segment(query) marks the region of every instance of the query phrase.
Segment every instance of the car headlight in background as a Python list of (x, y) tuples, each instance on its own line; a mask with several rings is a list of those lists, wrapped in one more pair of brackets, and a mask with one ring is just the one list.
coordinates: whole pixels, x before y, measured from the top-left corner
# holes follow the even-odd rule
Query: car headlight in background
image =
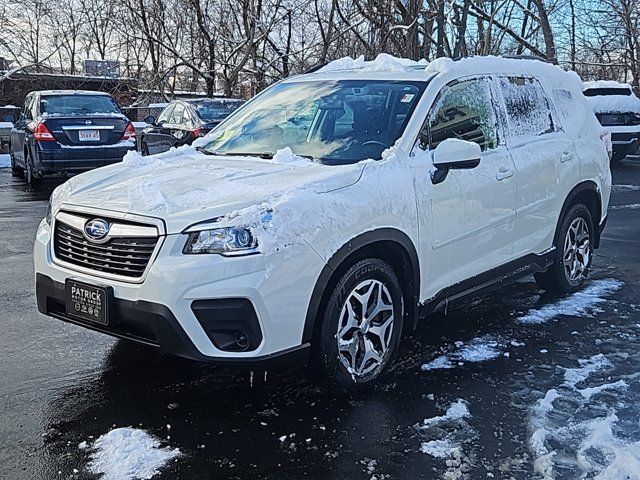
[(258, 242), (256, 237), (248, 227), (232, 227), (210, 228), (202, 228), (202, 226), (195, 225), (184, 232), (189, 235), (183, 251), (184, 254), (218, 254), (226, 256), (237, 256), (258, 253)]

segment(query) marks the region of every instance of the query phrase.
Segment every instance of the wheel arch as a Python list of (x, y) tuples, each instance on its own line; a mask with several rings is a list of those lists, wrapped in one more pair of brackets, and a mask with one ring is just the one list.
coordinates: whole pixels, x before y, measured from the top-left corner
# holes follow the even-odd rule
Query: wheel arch
[(412, 240), (403, 232), (394, 228), (382, 228), (360, 234), (342, 246), (327, 262), (316, 281), (306, 313), (302, 342), (309, 342), (313, 339), (319, 324), (316, 320), (323, 310), (333, 288), (347, 269), (357, 261), (369, 257), (375, 257), (389, 263), (398, 277), (405, 293), (408, 298), (405, 318), (411, 318), (416, 324), (420, 287), (420, 274), (418, 254)]
[(602, 214), (602, 201), (600, 191), (595, 182), (590, 180), (582, 182), (574, 187), (567, 196), (561, 210), (557, 223), (554, 236), (554, 245), (557, 245), (561, 225), (564, 218), (569, 209), (576, 204), (581, 203), (585, 205), (590, 211), (594, 224), (594, 248), (598, 248), (600, 243), (600, 231), (599, 227)]

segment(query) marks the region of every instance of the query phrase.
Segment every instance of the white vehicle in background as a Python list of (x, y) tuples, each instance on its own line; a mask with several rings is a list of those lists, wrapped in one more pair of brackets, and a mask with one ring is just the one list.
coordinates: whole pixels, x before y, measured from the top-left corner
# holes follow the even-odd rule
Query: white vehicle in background
[(601, 125), (610, 132), (613, 146), (612, 161), (618, 161), (623, 159), (628, 155), (636, 153), (640, 146), (640, 100), (634, 93), (629, 84), (612, 81), (592, 81), (583, 83), (583, 93), (586, 97)]
[(533, 273), (542, 288), (557, 292), (572, 292), (584, 283), (606, 221), (611, 184), (608, 155), (600, 136), (601, 128), (582, 94), (580, 78), (541, 61), (488, 57), (459, 60), (439, 59), (427, 65), (382, 55), (372, 62), (342, 58), (315, 72), (286, 79), (269, 88), (235, 112), (197, 144), (147, 158), (131, 152), (123, 162), (74, 177), (53, 192), (47, 215), (38, 228), (34, 251), (38, 308), (42, 313), (101, 332), (142, 342), (181, 356), (210, 362), (265, 366), (275, 363), (306, 362), (334, 385), (356, 388), (374, 381), (392, 361), (403, 332), (414, 328), (419, 316)]

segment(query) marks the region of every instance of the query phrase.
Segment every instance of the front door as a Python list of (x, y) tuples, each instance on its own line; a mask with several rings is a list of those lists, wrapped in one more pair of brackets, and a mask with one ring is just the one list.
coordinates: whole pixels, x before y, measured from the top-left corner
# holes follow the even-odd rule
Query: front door
[(497, 119), (494, 108), (491, 78), (481, 78), (461, 81), (444, 88), (431, 111), (425, 126), (428, 130), (428, 148), (431, 153), (443, 139), (456, 138), (477, 143), (481, 146), (482, 154), (480, 163), (476, 168), (468, 170), (450, 170), (443, 182), (435, 183), (429, 178), (423, 178), (416, 182), (421, 232), (431, 230), (430, 240), (421, 243), (422, 255), (426, 262), (426, 280), (431, 292), (425, 292), (427, 297), (435, 295), (438, 291), (505, 263), (513, 258), (512, 235), (515, 217), (516, 182), (515, 169), (511, 156), (499, 139)]

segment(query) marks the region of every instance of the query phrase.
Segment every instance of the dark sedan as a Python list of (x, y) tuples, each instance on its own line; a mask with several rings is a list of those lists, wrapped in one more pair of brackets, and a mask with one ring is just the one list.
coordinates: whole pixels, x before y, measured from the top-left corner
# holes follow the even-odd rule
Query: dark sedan
[(12, 172), (16, 175), (24, 175), (28, 184), (36, 187), (46, 174), (63, 174), (80, 172), (121, 161), (126, 153), (135, 148), (136, 133), (133, 126), (120, 110), (113, 98), (108, 94), (99, 92), (58, 90), (32, 92), (26, 97), (20, 116), (11, 133), (10, 150)]
[(140, 137), (140, 146), (143, 156), (167, 151), (171, 148), (190, 144), (197, 138), (205, 135), (241, 105), (243, 101), (236, 99), (198, 99), (196, 100), (180, 100), (172, 101), (161, 113), (156, 121), (152, 116), (145, 119), (151, 125), (143, 130)]

